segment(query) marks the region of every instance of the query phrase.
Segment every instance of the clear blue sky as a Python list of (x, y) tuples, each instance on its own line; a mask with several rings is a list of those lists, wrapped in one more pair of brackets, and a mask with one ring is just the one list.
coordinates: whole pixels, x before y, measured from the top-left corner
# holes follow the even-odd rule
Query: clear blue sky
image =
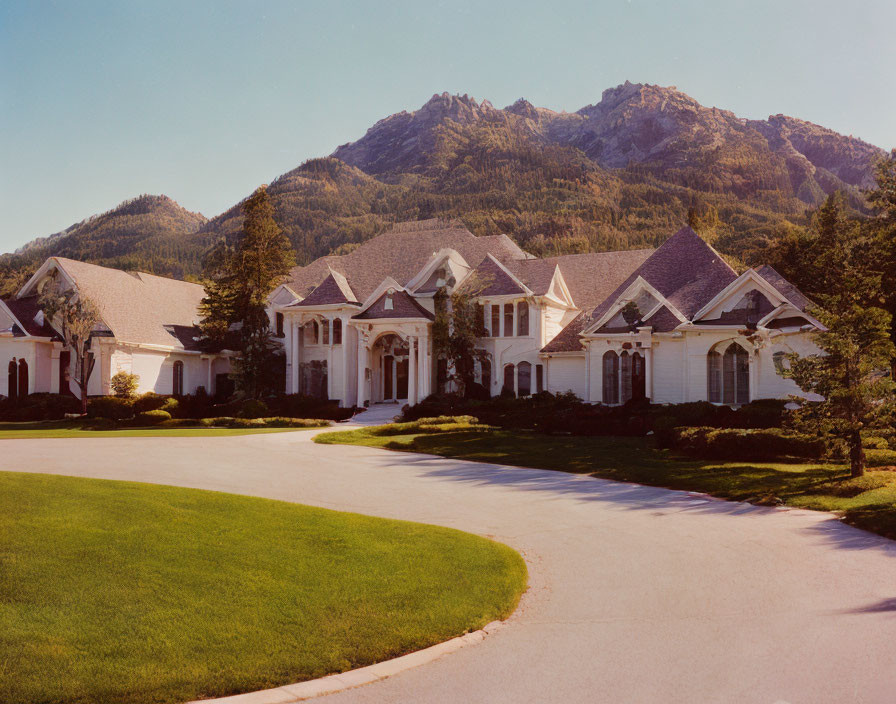
[(522, 96), (537, 105), (572, 111), (599, 100), (602, 90), (627, 80), (675, 86), (704, 103), (756, 119), (783, 112), (889, 148), (896, 147), (896, 4), (893, 0), (747, 0), (607, 0), (516, 2), (449, 0), (442, 2), (236, 2), (185, 0), (46, 2), (38, 0), (5, 0), (0, 6), (0, 251), (6, 251), (142, 193), (165, 193), (189, 209), (213, 216), (278, 175), (363, 134), (376, 120), (399, 110), (417, 108), (436, 92), (466, 93), (502, 107)]

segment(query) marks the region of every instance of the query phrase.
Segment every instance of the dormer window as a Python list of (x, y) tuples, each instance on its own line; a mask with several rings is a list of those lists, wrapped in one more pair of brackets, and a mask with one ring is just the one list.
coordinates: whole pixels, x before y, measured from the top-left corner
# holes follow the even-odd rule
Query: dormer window
[(394, 289), (389, 289), (386, 294), (384, 301), (384, 310), (394, 310), (393, 296), (395, 292)]

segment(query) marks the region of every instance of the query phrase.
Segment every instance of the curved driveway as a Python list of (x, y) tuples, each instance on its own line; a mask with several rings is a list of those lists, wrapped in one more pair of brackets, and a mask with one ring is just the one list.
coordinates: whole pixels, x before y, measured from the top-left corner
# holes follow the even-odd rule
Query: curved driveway
[(563, 702), (757, 702), (762, 704), (896, 701), (896, 544), (845, 526), (822, 513), (753, 507), (676, 492), (546, 471), (495, 466), (356, 447), (315, 445), (309, 432), (215, 438), (117, 438), (0, 441), (0, 469), (134, 480), (249, 494), (362, 513), (444, 525), (494, 537), (523, 552), (530, 568), (530, 590), (509, 625), (479, 644), (391, 678), (322, 699), (328, 704), (348, 702), (482, 703)]

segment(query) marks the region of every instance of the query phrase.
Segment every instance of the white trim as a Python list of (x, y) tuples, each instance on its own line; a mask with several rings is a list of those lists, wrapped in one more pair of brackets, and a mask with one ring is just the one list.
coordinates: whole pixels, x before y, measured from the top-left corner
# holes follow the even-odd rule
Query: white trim
[[(496, 258), (490, 252), (486, 256), (491, 259), (502, 271), (513, 279), (522, 289), (526, 296), (534, 296), (533, 292), (514, 274), (509, 270)], [(521, 294), (513, 294), (517, 297)], [(506, 296), (511, 294), (502, 294)]]
[(364, 301), (361, 306), (359, 313), (362, 313), (366, 310), (382, 296), (388, 289), (393, 288), (397, 291), (403, 291), (407, 292), (406, 289), (399, 284), (391, 276), (387, 276), (381, 283)]
[(718, 293), (693, 316), (693, 322), (700, 320), (717, 305), (722, 302), (742, 283), (748, 279), (757, 284), (758, 287), (764, 289), (763, 293), (768, 293), (773, 301), (777, 300), (776, 307), (786, 303), (793, 304), (767, 281), (757, 273), (756, 269), (752, 268), (746, 271), (729, 284)]
[[(458, 251), (452, 248), (445, 247), (435, 252), (421, 270), (411, 279), (406, 283), (405, 290), (411, 295), (415, 295), (417, 288), (428, 280), (438, 267), (446, 260), (451, 261), (459, 266), (468, 270), (468, 274), (474, 270)], [(458, 286), (463, 280), (455, 282)]]
[(629, 302), (634, 299), (634, 295), (642, 290), (646, 291), (656, 298), (661, 305), (665, 305), (674, 316), (682, 323), (688, 322), (687, 318), (652, 285), (639, 275), (616, 299), (614, 303), (597, 321), (581, 332), (579, 336), (587, 336), (591, 335), (611, 319)]

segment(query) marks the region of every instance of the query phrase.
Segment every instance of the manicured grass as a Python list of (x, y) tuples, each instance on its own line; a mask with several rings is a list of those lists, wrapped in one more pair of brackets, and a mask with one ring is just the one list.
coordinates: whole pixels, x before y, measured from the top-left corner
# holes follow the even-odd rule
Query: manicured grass
[(358, 667), (432, 645), (511, 614), (528, 580), (522, 557), (506, 546), (455, 530), (220, 493), (125, 482), (0, 472), (0, 700), (7, 704), (123, 702), (142, 703), (178, 702), (271, 687)]
[[(313, 438), (318, 443), (353, 444), (424, 453), (468, 460), (589, 474), (593, 476), (654, 486), (703, 492), (722, 498), (764, 504), (779, 503), (819, 510), (843, 511), (846, 521), (863, 528), (896, 539), (896, 472), (869, 470), (865, 492), (862, 486), (854, 487), (853, 492), (845, 491), (842, 482), (850, 475), (845, 465), (703, 461), (678, 457), (668, 451), (655, 450), (649, 438), (549, 436), (484, 427), (440, 426), (424, 432), (413, 424), (366, 428), (349, 431), (324, 433)], [(896, 465), (893, 451), (868, 450), (869, 465)], [(852, 497), (836, 495), (856, 492)]]
[(0, 439), (60, 438), (133, 437), (181, 437), (204, 436), (224, 436), (304, 430), (306, 428), (219, 428), (215, 427), (141, 428), (124, 428), (108, 430), (95, 430), (85, 427), (77, 421), (58, 421), (60, 422), (20, 423), (0, 423)]

